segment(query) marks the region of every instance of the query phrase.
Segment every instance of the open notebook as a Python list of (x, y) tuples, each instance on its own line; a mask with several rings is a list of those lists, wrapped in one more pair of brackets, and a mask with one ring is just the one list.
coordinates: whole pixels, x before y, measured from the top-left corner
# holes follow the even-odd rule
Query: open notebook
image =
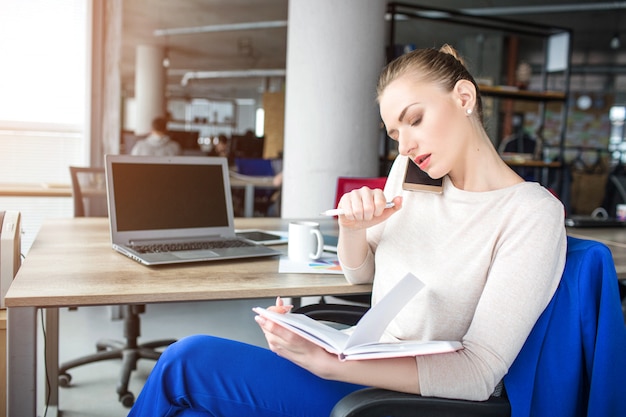
[(197, 157), (191, 156), (161, 157), (118, 155), (106, 155), (106, 178), (112, 246), (117, 251), (143, 264), (148, 265), (280, 255), (278, 251), (236, 236), (227, 159), (219, 157)]

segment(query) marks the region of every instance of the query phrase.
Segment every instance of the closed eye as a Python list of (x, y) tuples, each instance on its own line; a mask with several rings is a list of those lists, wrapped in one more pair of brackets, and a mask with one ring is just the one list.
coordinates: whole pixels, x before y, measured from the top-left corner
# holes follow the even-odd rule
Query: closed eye
[(422, 119), (421, 118), (417, 118), (419, 119), (416, 119), (409, 124), (412, 126), (416, 126), (420, 123)]

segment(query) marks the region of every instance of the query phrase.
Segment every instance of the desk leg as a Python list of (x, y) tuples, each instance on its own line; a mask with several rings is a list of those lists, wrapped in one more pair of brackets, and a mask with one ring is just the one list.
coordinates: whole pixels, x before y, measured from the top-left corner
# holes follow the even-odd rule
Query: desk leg
[(7, 416), (36, 416), (37, 401), (36, 390), (36, 380), (37, 334), (36, 307), (17, 307), (8, 309), (8, 332), (7, 401)]
[(58, 380), (59, 358), (59, 312), (58, 308), (48, 308), (45, 310), (46, 332), (46, 338), (45, 345), (46, 349), (45, 353), (47, 369), (46, 370), (46, 374), (49, 380), (49, 388), (47, 383), (45, 388), (50, 390), (46, 393), (46, 397), (49, 397), (49, 405), (54, 406), (58, 405)]
[(254, 195), (255, 189), (254, 185), (250, 184), (245, 184), (244, 207), (244, 217), (254, 217)]

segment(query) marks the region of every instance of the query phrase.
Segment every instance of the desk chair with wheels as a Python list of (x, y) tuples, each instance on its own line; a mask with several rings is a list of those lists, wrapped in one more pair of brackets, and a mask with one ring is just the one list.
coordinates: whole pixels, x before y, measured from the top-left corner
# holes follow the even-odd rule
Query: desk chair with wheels
[[(278, 160), (259, 158), (235, 157), (235, 162), (237, 173), (248, 176), (265, 177), (275, 177), (278, 172), (275, 168)], [(254, 210), (255, 214), (264, 217), (275, 216), (277, 209), (272, 214), (271, 206), (280, 200), (277, 198), (279, 191), (275, 187), (267, 188), (256, 186), (254, 194)]]
[[(120, 402), (126, 407), (131, 407), (135, 399), (134, 394), (128, 390), (128, 386), (131, 372), (136, 369), (138, 359), (148, 359), (157, 360), (161, 353), (155, 349), (167, 346), (176, 340), (168, 339), (139, 344), (137, 339), (140, 335), (140, 319), (139, 315), (145, 311), (145, 305), (121, 305), (117, 314), (124, 322), (124, 341), (105, 339), (97, 341), (96, 346), (97, 352), (89, 355), (68, 361), (60, 366), (58, 376), (59, 386), (66, 387), (70, 385), (71, 377), (67, 370), (83, 365), (95, 362), (112, 359), (122, 359), (122, 368), (116, 391)], [(74, 217), (108, 217), (105, 184), (105, 173), (104, 168), (94, 168), (70, 167), (74, 205)]]
[[(626, 330), (620, 304), (616, 273), (611, 253), (606, 246), (598, 242), (568, 237), (568, 249), (565, 269), (557, 291), (537, 322), (518, 356), (504, 378), (504, 394), (481, 402), (425, 397), (372, 388), (363, 389), (348, 395), (338, 402), (331, 413), (331, 417), (371, 417), (375, 416), (414, 417), (420, 416), (439, 417), (449, 416), (540, 417), (571, 416), (626, 416)], [(317, 308), (308, 305), (305, 313), (320, 319), (342, 322), (344, 312), (318, 304)]]

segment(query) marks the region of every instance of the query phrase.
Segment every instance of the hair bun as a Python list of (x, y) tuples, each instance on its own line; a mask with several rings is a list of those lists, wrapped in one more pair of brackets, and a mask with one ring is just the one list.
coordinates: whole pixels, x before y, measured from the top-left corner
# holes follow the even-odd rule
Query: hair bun
[(455, 48), (446, 43), (439, 50), (439, 52), (451, 55), (452, 56), (457, 60), (465, 67), (465, 63), (458, 53)]

